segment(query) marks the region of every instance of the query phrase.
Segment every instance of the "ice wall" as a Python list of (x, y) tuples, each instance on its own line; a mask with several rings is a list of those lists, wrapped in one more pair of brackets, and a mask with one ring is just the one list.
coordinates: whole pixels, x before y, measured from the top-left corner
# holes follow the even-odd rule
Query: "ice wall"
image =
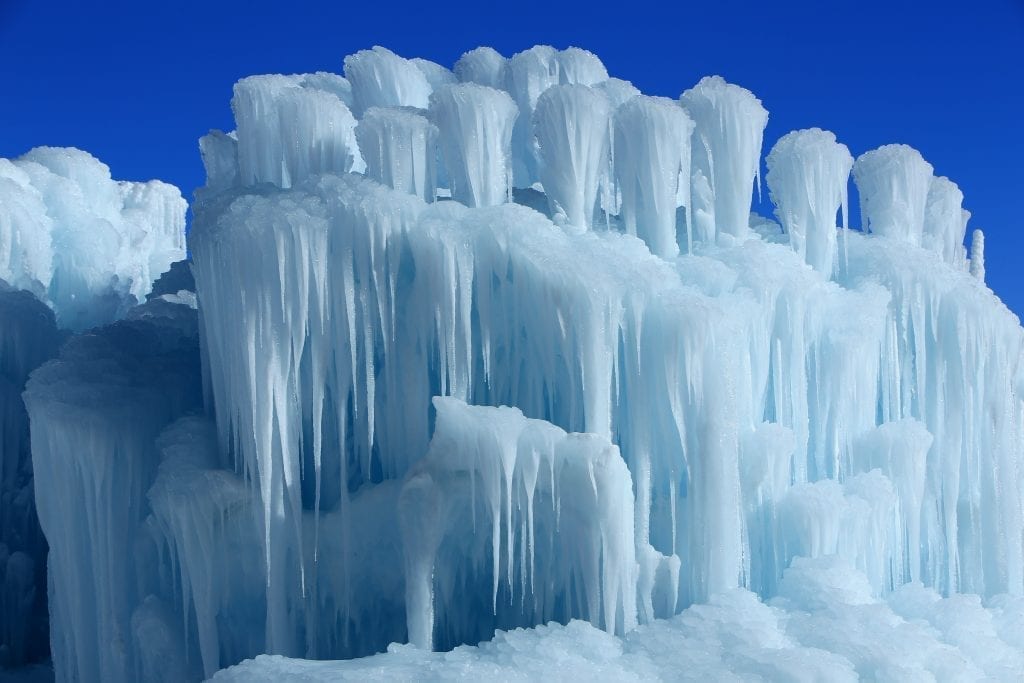
[(153, 281), (173, 262), (184, 257), (185, 202), (177, 188), (158, 181), (139, 183), (112, 180), (109, 167), (83, 151), (70, 148), (39, 147), (14, 160), (0, 160), (0, 278), (15, 288), (31, 291), (54, 309), (59, 327), (78, 331), (120, 318), (131, 305), (143, 300)]
[[(629, 471), (608, 439), (584, 434), (569, 434), (543, 421), (526, 419), (518, 409), (470, 407), (453, 398), (434, 398), (437, 420), (430, 450), (407, 475), (399, 502), (405, 560), (409, 641), (419, 647), (447, 649), (458, 644), (479, 642), (499, 628), (581, 618), (620, 635), (636, 626), (636, 566), (632, 519), (633, 498)], [(491, 609), (482, 604), (490, 586)]]

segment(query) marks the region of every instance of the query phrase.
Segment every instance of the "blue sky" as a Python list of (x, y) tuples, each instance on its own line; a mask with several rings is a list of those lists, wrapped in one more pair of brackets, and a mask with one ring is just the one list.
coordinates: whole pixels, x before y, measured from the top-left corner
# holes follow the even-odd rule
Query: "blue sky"
[(407, 57), (421, 56), (449, 66), (466, 50), (485, 43), (508, 55), (537, 43), (588, 48), (600, 56), (612, 74), (631, 81), (647, 93), (675, 97), (705, 75), (718, 74), (755, 92), (770, 112), (764, 152), (788, 130), (816, 126), (832, 130), (856, 155), (882, 144), (901, 141), (918, 148), (939, 174), (948, 176), (963, 188), (974, 226), (986, 230), (989, 283), (1017, 314), (1024, 314), (1024, 283), (1018, 263), (1024, 241), (1021, 205), (1024, 185), (1024, 0), (803, 2), (623, 2), (619, 3), (493, 2), (225, 2), (187, 0), (163, 3), (0, 0), (0, 157), (16, 156), (37, 145), (70, 145), (89, 150), (110, 165), (115, 177), (138, 180), (157, 177), (179, 185), (187, 197), (203, 178), (196, 140), (210, 128), (233, 129), (229, 104), (232, 84), (241, 76), (267, 72), (340, 71), (344, 55), (379, 43)]

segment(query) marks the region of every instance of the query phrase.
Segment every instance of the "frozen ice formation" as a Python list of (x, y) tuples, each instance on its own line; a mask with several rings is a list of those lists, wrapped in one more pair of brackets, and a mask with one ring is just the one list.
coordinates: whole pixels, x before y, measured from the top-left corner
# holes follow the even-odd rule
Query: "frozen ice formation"
[(553, 214), (560, 217), (569, 225), (584, 229), (591, 228), (596, 214), (598, 194), (602, 180), (607, 180), (610, 163), (609, 149), (610, 141), (611, 107), (607, 97), (584, 85), (557, 85), (546, 90), (537, 101), (533, 124), (540, 151), (541, 166), (540, 175)]
[[(812, 128), (784, 135), (767, 155), (767, 183), (779, 222), (750, 213), (768, 114), (753, 93), (714, 76), (674, 100), (645, 96), (583, 49), (537, 46), (508, 58), (487, 47), (466, 52), (452, 68), (374, 48), (345, 59), (345, 74), (255, 75), (235, 85), (235, 131), (213, 131), (199, 141), (208, 183), (195, 194), (190, 264), (177, 264), (121, 312), (126, 319), (64, 341), (38, 270), (70, 254), (24, 236), (55, 233), (69, 187), (40, 189), (20, 161), (0, 163), (0, 188), (16, 200), (0, 204), (0, 275), (22, 291), (0, 291), (0, 347), (0, 406), (17, 430), (4, 429), (4, 486), (21, 502), (30, 480), (22, 463), (31, 455), (40, 524), (48, 542), (51, 647), (57, 680), (237, 680), (583, 676), (601, 679), (1012, 679), (1024, 664), (1024, 409), (1024, 330), (984, 283), (983, 235), (964, 248), (968, 216), (961, 191), (907, 146), (886, 146), (854, 159), (834, 133)], [(30, 549), (0, 546), (3, 605), (0, 635), (15, 644), (44, 564)], [(863, 229), (851, 229), (846, 206), (850, 169), (861, 195)], [(123, 194), (152, 215), (175, 205)], [(31, 450), (17, 398), (31, 370), (24, 396), (31, 421)], [(0, 519), (26, 522), (15, 504)]]
[[(778, 216), (794, 250), (806, 259), (807, 263), (827, 277), (832, 276), (837, 250), (836, 215), (841, 208), (843, 229), (847, 227), (848, 215), (847, 196), (848, 178), (854, 161), (846, 146), (837, 142), (833, 133), (816, 129), (791, 132), (780, 139), (772, 149), (767, 158), (768, 173), (766, 178)], [(960, 210), (957, 201), (956, 212)]]
[(768, 113), (757, 98), (748, 90), (725, 81), (720, 76), (703, 78), (698, 84), (681, 95), (680, 101), (696, 125), (693, 148), (693, 184), (707, 183), (710, 189), (717, 231), (739, 238), (746, 237), (754, 181), (760, 184), (760, 157), (763, 133), (768, 119)]
[(431, 95), (430, 114), (440, 132), (440, 146), (451, 186), (451, 197), (471, 207), (493, 206), (507, 202), (511, 192), (511, 143), (514, 126), (520, 113), (508, 94), (502, 91), (472, 83), (446, 85)]
[(858, 158), (853, 171), (861, 199), (861, 212), (865, 228), (871, 232), (918, 246), (923, 242), (926, 210), (932, 178), (933, 167), (914, 149), (905, 145), (885, 145), (862, 155)]
[(39, 147), (14, 160), (0, 159), (0, 278), (15, 288), (31, 291), (54, 309), (59, 327), (77, 331), (108, 323), (122, 316), (129, 306), (143, 300), (155, 278), (185, 255), (184, 231), (186, 203), (177, 188), (159, 181), (140, 183), (112, 180), (109, 167), (85, 152), (70, 148)]
[[(689, 194), (685, 189), (680, 192), (680, 176), (690, 165), (690, 140), (695, 126), (684, 110), (672, 101), (665, 98), (637, 96), (624, 103), (616, 110), (614, 125), (614, 169), (617, 187), (621, 195), (621, 219), (626, 232), (641, 238), (654, 254), (667, 258), (677, 255), (679, 251), (676, 234), (676, 204), (679, 197), (686, 207), (690, 207)], [(687, 250), (693, 241), (687, 217)]]
[[(484, 640), (497, 629), (582, 618), (610, 632), (622, 634), (636, 626), (636, 566), (633, 535), (633, 499), (628, 472), (615, 446), (602, 436), (569, 434), (545, 421), (525, 419), (519, 409), (471, 407), (453, 398), (435, 398), (436, 426), (430, 449), (408, 474), (399, 501), (405, 559), (409, 642), (428, 649)], [(468, 587), (482, 595), (490, 582), (493, 620), (464, 594)]]

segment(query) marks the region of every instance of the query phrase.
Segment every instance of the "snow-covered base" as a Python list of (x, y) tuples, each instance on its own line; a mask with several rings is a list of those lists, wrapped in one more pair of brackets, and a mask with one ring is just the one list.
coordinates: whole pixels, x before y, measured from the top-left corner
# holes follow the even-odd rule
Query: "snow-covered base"
[(349, 661), (311, 661), (264, 655), (219, 672), (212, 680), (222, 682), (452, 680), (667, 680), (722, 681), (763, 679), (775, 681), (920, 680), (1015, 680), (1024, 668), (1024, 598), (998, 597), (983, 606), (977, 597), (961, 595), (945, 599), (917, 583), (907, 584), (883, 600), (873, 597), (866, 577), (834, 557), (797, 560), (779, 585), (779, 596), (764, 604), (750, 591), (738, 589), (714, 596), (708, 603), (693, 606), (671, 619), (654, 621), (618, 638), (581, 621), (496, 633), (492, 641), (447, 652), (431, 652), (408, 645), (391, 645), (387, 653)]

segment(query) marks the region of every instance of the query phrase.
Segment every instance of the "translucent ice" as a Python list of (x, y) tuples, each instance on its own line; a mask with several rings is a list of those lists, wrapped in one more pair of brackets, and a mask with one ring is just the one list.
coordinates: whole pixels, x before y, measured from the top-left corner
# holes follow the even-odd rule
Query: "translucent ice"
[(356, 127), (356, 135), (362, 156), (367, 166), (366, 175), (399, 191), (416, 195), (427, 201), (433, 201), (435, 192), (435, 165), (437, 154), (437, 128), (424, 116), (412, 110), (370, 108)]
[(932, 166), (924, 160), (918, 151), (906, 145), (886, 145), (860, 155), (854, 166), (853, 173), (860, 195), (861, 213), (866, 229), (873, 233), (889, 237), (918, 246), (922, 243), (929, 190), (932, 180)]
[(714, 203), (714, 212), (718, 233), (741, 238), (746, 235), (754, 182), (760, 179), (760, 158), (763, 134), (768, 118), (768, 113), (757, 98), (748, 90), (726, 82), (720, 76), (703, 78), (698, 84), (681, 95), (680, 100), (696, 125), (693, 149), (693, 166), (709, 184)]
[(853, 159), (845, 145), (837, 143), (833, 133), (817, 129), (790, 132), (777, 142), (767, 157), (767, 182), (780, 222), (789, 236), (791, 246), (813, 267), (827, 277), (831, 277), (837, 251), (836, 215), (841, 209), (844, 229), (847, 221), (847, 185)]
[(596, 209), (600, 182), (607, 180), (610, 170), (610, 143), (611, 105), (603, 95), (583, 85), (564, 85), (550, 87), (537, 101), (533, 124), (540, 151), (541, 162), (540, 175), (553, 215), (579, 229), (591, 228)]
[[(675, 210), (681, 172), (686, 173), (690, 166), (690, 138), (695, 126), (684, 110), (670, 99), (641, 96), (628, 101), (615, 111), (614, 158), (616, 183), (621, 195), (621, 217), (626, 231), (641, 238), (656, 255), (670, 258), (678, 253)], [(689, 197), (684, 193), (683, 204), (689, 207)]]
[(508, 201), (511, 187), (511, 141), (518, 111), (510, 97), (502, 91), (470, 83), (442, 87), (431, 96), (430, 113), (440, 132), (443, 157), (452, 187), (452, 197), (470, 207), (491, 206)]
[(348, 56), (344, 59), (345, 76), (352, 86), (353, 111), (359, 118), (371, 107), (387, 107), (404, 106), (426, 108), (433, 88), (423, 69), (412, 61), (401, 57), (383, 47), (376, 46), (370, 50), (364, 50)]

